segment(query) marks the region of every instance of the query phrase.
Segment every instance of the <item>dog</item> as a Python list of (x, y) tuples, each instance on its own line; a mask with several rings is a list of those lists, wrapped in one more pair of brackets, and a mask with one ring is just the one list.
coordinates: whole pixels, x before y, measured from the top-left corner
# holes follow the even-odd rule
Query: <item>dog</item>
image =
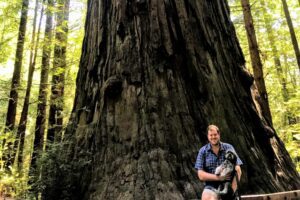
[(233, 179), (235, 175), (235, 167), (237, 159), (236, 153), (231, 150), (227, 150), (225, 155), (225, 159), (221, 165), (216, 168), (215, 173), (218, 176), (226, 176), (230, 174), (231, 176), (230, 180), (227, 180), (223, 181), (215, 192), (221, 196), (228, 197), (234, 195), (231, 193), (233, 193), (231, 185)]

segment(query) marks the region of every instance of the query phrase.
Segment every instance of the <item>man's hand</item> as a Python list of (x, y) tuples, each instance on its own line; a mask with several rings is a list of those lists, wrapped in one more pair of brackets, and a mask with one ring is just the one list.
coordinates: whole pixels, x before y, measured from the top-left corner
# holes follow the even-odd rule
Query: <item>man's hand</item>
[(219, 181), (231, 180), (231, 174), (228, 174), (224, 176), (218, 176)]
[(202, 170), (198, 170), (198, 176), (201, 181), (218, 181), (231, 180), (231, 174), (225, 175), (227, 176), (222, 176), (209, 173), (206, 172)]

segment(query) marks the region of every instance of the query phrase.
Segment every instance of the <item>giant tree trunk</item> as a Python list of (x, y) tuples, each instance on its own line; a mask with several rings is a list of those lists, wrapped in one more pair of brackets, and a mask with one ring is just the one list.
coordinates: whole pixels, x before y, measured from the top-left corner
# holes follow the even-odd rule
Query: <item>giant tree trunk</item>
[(37, 114), (35, 130), (34, 144), (31, 162), (31, 170), (30, 175), (38, 175), (39, 171), (37, 167), (37, 159), (40, 154), (43, 150), (44, 141), (44, 137), (46, 126), (46, 109), (47, 105), (48, 87), (48, 78), (50, 61), (51, 53), (51, 45), (53, 25), (53, 12), (54, 0), (48, 0), (47, 7), (47, 14), (44, 40), (41, 71), (40, 85), (39, 90)]
[(49, 117), (48, 132), (47, 137), (49, 141), (54, 141), (55, 136), (58, 141), (62, 140), (61, 139), (63, 123), (64, 91), (65, 74), (66, 66), (66, 62), (67, 38), (68, 31), (69, 9), (69, 0), (61, 0), (57, 2), (57, 18), (56, 35), (55, 39), (56, 39), (54, 51), (53, 73), (52, 80), (51, 92), (50, 103)]
[(300, 188), (300, 179), (283, 144), (271, 128), (265, 125), (259, 117), (251, 98), (250, 89), (253, 80), (244, 68), (244, 59), (230, 18), (226, 1), (208, 0), (199, 1), (169, 0), (164, 1), (124, 0), (101, 1), (91, 0), (88, 5), (84, 43), (77, 83), (76, 96), (72, 116), (66, 132), (65, 142), (69, 143), (62, 152), (66, 162), (57, 170), (61, 175), (48, 191), (57, 190), (46, 197), (50, 199), (62, 199), (65, 194), (71, 199), (199, 199), (203, 185), (198, 179), (193, 167), (199, 148), (206, 143), (206, 126), (211, 123), (219, 125), (222, 132), (222, 140), (233, 144), (244, 162), (241, 189), (242, 193), (256, 193), (280, 191)]
[(262, 112), (264, 116), (271, 125), (272, 125), (272, 118), (271, 114), (268, 100), (268, 96), (265, 84), (263, 72), (263, 67), (262, 62), (260, 56), (258, 44), (257, 42), (256, 35), (253, 22), (249, 0), (241, 0), (241, 2), (243, 10), (244, 21), (247, 34), (248, 43), (251, 61), (253, 70), (254, 78), (259, 93), (259, 97), (258, 101), (261, 107)]
[(282, 0), (282, 1), (284, 12), (287, 22), (290, 34), (293, 46), (296, 58), (299, 70), (300, 72), (300, 52), (298, 43), (295, 32), (294, 28), (290, 15), (288, 8), (288, 6), (286, 0)]

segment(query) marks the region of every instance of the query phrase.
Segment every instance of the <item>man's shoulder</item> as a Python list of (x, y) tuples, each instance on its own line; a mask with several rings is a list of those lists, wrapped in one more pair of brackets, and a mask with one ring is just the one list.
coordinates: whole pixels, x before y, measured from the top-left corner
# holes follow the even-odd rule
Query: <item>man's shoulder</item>
[(207, 151), (209, 147), (209, 143), (205, 145), (200, 148), (199, 152), (202, 153), (203, 153)]
[(222, 142), (222, 145), (225, 150), (230, 149), (234, 148), (233, 147), (233, 145), (231, 145), (231, 144)]

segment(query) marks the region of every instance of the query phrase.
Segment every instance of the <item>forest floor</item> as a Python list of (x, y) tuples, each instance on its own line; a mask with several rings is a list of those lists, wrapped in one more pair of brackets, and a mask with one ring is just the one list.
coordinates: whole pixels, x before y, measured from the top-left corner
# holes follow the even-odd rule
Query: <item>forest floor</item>
[(0, 199), (1, 200), (16, 200), (14, 198), (3, 196), (1, 194)]

